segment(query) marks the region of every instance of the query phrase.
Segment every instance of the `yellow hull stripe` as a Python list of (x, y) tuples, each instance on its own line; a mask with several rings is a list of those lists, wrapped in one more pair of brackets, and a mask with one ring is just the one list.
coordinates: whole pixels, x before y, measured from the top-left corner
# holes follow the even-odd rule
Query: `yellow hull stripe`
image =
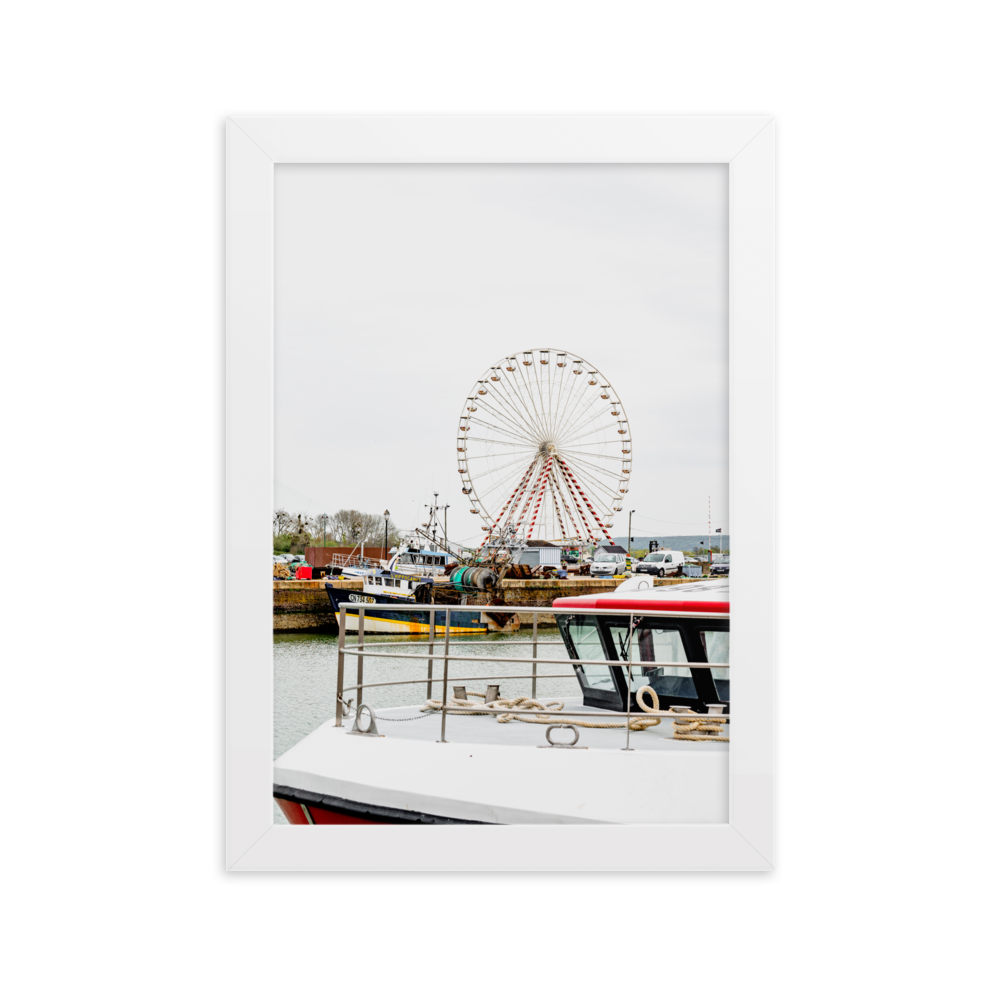
[[(376, 622), (390, 627), (383, 631), (419, 634), (429, 634), (430, 629), (428, 623), (402, 621), (393, 619), (385, 619), (365, 613), (366, 631), (369, 622)], [(473, 628), (467, 627), (451, 626), (451, 633), (481, 633), (489, 630), (486, 624)], [(348, 612), (346, 617), (348, 622), (353, 621), (357, 625), (358, 615)], [(436, 626), (437, 632), (442, 633), (444, 628), (443, 623)]]

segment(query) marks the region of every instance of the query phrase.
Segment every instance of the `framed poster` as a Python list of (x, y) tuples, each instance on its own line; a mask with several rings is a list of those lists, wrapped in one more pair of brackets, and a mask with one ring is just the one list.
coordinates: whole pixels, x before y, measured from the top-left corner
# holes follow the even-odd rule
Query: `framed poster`
[(717, 825), (656, 827), (657, 854), (670, 860), (669, 871), (774, 871), (775, 567), (775, 128), (781, 124), (775, 115), (550, 114), (294, 115), (225, 114), (226, 340), (226, 871), (411, 871), (482, 870), (485, 849), (499, 870), (649, 870), (649, 859), (635, 856), (635, 828), (571, 827), (409, 830), (398, 828), (322, 827), (308, 831), (272, 825), (272, 729), (271, 588), (259, 571), (266, 537), (259, 526), (271, 516), (273, 476), (274, 239), (275, 167), (282, 164), (518, 163), (726, 164), (729, 176), (730, 531), (737, 530), (741, 550), (761, 560), (751, 588), (749, 576), (736, 576), (732, 660), (747, 678), (738, 713), (749, 722), (734, 720), (730, 767), (730, 823)]

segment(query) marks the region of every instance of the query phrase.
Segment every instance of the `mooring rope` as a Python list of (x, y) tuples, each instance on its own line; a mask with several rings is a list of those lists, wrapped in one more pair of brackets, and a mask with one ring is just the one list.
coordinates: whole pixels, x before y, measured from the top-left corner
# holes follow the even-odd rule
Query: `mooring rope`
[[(484, 708), (500, 709), (504, 708), (543, 711), (549, 708), (556, 712), (563, 712), (564, 702), (555, 700), (544, 703), (526, 696), (510, 699), (499, 698), (486, 704), (484, 694), (477, 692), (467, 692), (468, 695), (484, 698), (484, 702), (475, 702), (468, 699), (449, 699), (447, 706), (450, 715), (476, 715), (493, 714), (480, 710)], [(566, 723), (567, 716), (542, 715), (522, 716), (515, 711), (496, 715), (497, 721), (502, 724), (514, 721), (549, 725)], [(596, 729), (625, 729), (626, 722), (607, 722), (578, 720), (571, 723), (576, 727)], [(627, 727), (632, 731), (642, 731), (660, 724), (660, 718), (644, 718), (640, 716), (630, 720)], [(442, 701), (429, 699), (425, 703), (424, 712), (436, 712), (442, 709)]]
[[(672, 738), (679, 740), (729, 742), (729, 737), (720, 735), (724, 730), (724, 720), (706, 714), (703, 722), (701, 718), (688, 718), (674, 719)], [(645, 712), (659, 711), (659, 700), (655, 691), (650, 686), (643, 686), (636, 694), (637, 705)], [(644, 697), (646, 691), (652, 696), (652, 704), (647, 706)], [(685, 708), (682, 713), (688, 716), (695, 713)], [(665, 714), (675, 714), (671, 707)]]
[[(557, 700), (544, 702), (525, 696), (509, 699), (497, 699), (487, 704), (485, 693), (470, 691), (466, 699), (449, 699), (447, 706), (450, 713), (457, 715), (493, 715), (481, 709), (514, 709), (563, 712), (564, 702)], [(672, 738), (678, 740), (697, 741), (730, 742), (730, 737), (721, 735), (725, 730), (725, 721), (714, 716), (708, 715), (698, 718), (685, 717), (674, 719)], [(499, 723), (519, 722), (552, 725), (565, 724), (573, 715), (552, 715), (524, 716), (515, 711), (495, 715)], [(428, 699), (420, 710), (420, 715), (400, 718), (379, 715), (372, 711), (372, 717), (385, 722), (407, 722), (429, 717), (442, 710), (442, 701)], [(652, 687), (644, 686), (636, 692), (636, 702), (643, 713), (659, 712), (659, 697)], [(628, 720), (629, 731), (644, 731), (660, 724), (661, 717), (637, 717)], [(624, 729), (627, 723), (576, 720), (571, 724), (581, 728), (602, 729)], [(351, 718), (353, 699), (340, 699), (345, 718)], [(691, 709), (682, 708), (678, 715), (687, 716), (694, 714)], [(672, 706), (664, 715), (676, 714)], [(646, 692), (652, 698), (651, 704), (646, 701)], [(483, 701), (472, 701), (473, 696)]]

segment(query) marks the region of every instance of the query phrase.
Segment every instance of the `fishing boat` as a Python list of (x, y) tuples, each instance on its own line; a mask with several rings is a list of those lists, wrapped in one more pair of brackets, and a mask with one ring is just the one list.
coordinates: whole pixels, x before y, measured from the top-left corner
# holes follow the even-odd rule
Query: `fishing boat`
[[(415, 605), (435, 626), (425, 651), (363, 642), (348, 648), (342, 627), (338, 649), (336, 715), (275, 761), (273, 795), (288, 822), (298, 825), (363, 824), (437, 824), (724, 823), (728, 821), (729, 677), (729, 615), (728, 580), (557, 599), (551, 608), (511, 608), (534, 622), (531, 639), (515, 640), (531, 654), (506, 660), (507, 674), (467, 676), (475, 662), (497, 663), (495, 657), (468, 655), (478, 644), (453, 639), (453, 618), (462, 608)], [(378, 686), (403, 691), (402, 682), (426, 684), (426, 701), (373, 711), (364, 701), (364, 692)], [(537, 683), (547, 678), (576, 678), (579, 696), (555, 700), (536, 697)], [(392, 681), (364, 682), (363, 659), (377, 656), (399, 661)], [(537, 625), (540, 614), (556, 615), (559, 640), (540, 640)], [(504, 688), (530, 678), (530, 696), (503, 697)], [(365, 619), (394, 610), (375, 602), (357, 609)], [(441, 665), (432, 679), (422, 675), (429, 658)], [(346, 683), (347, 662), (354, 659), (355, 684)], [(469, 686), (471, 682), (487, 688), (477, 694)]]
[[(426, 634), (432, 630), (428, 613), (417, 608), (417, 602), (455, 606), (448, 620), (451, 631), (459, 634), (480, 633), (508, 627), (515, 616), (503, 610), (476, 605), (465, 608), (470, 597), (492, 589), (498, 580), (496, 572), (489, 568), (461, 566), (459, 558), (437, 542), (439, 506), (436, 493), (424, 531), (414, 530), (396, 546), (388, 560), (381, 561), (379, 567), (367, 566), (355, 569), (351, 577), (362, 581), (362, 591), (345, 588), (335, 580), (327, 581), (325, 589), (344, 632), (358, 632), (361, 628), (358, 607), (365, 607), (364, 632), (387, 634)], [(437, 624), (443, 625), (446, 617), (444, 610), (437, 612)], [(498, 596), (491, 603), (502, 603)]]
[[(349, 632), (359, 632), (359, 607), (365, 606), (364, 627), (366, 633), (399, 634), (427, 634), (430, 630), (428, 612), (417, 609), (417, 599), (439, 602), (447, 589), (449, 599), (454, 599), (455, 590), (449, 577), (416, 576), (387, 569), (368, 569), (356, 575), (362, 582), (362, 591), (341, 587), (337, 581), (327, 581), (324, 587), (336, 614), (344, 610), (344, 628)], [(451, 611), (451, 630), (457, 633), (485, 633), (495, 622), (487, 609), (476, 606), (466, 609), (460, 606)], [(444, 626), (445, 612), (443, 608), (437, 614), (437, 624)]]

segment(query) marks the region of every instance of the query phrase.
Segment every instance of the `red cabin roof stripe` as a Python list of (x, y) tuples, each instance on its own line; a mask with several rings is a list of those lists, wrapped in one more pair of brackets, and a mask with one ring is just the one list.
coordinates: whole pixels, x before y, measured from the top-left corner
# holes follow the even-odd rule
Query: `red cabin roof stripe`
[(601, 594), (559, 598), (553, 601), (552, 607), (569, 608), (634, 611), (672, 611), (718, 613), (730, 614), (730, 602), (694, 600), (680, 600), (644, 599), (633, 596), (634, 592), (618, 595)]

